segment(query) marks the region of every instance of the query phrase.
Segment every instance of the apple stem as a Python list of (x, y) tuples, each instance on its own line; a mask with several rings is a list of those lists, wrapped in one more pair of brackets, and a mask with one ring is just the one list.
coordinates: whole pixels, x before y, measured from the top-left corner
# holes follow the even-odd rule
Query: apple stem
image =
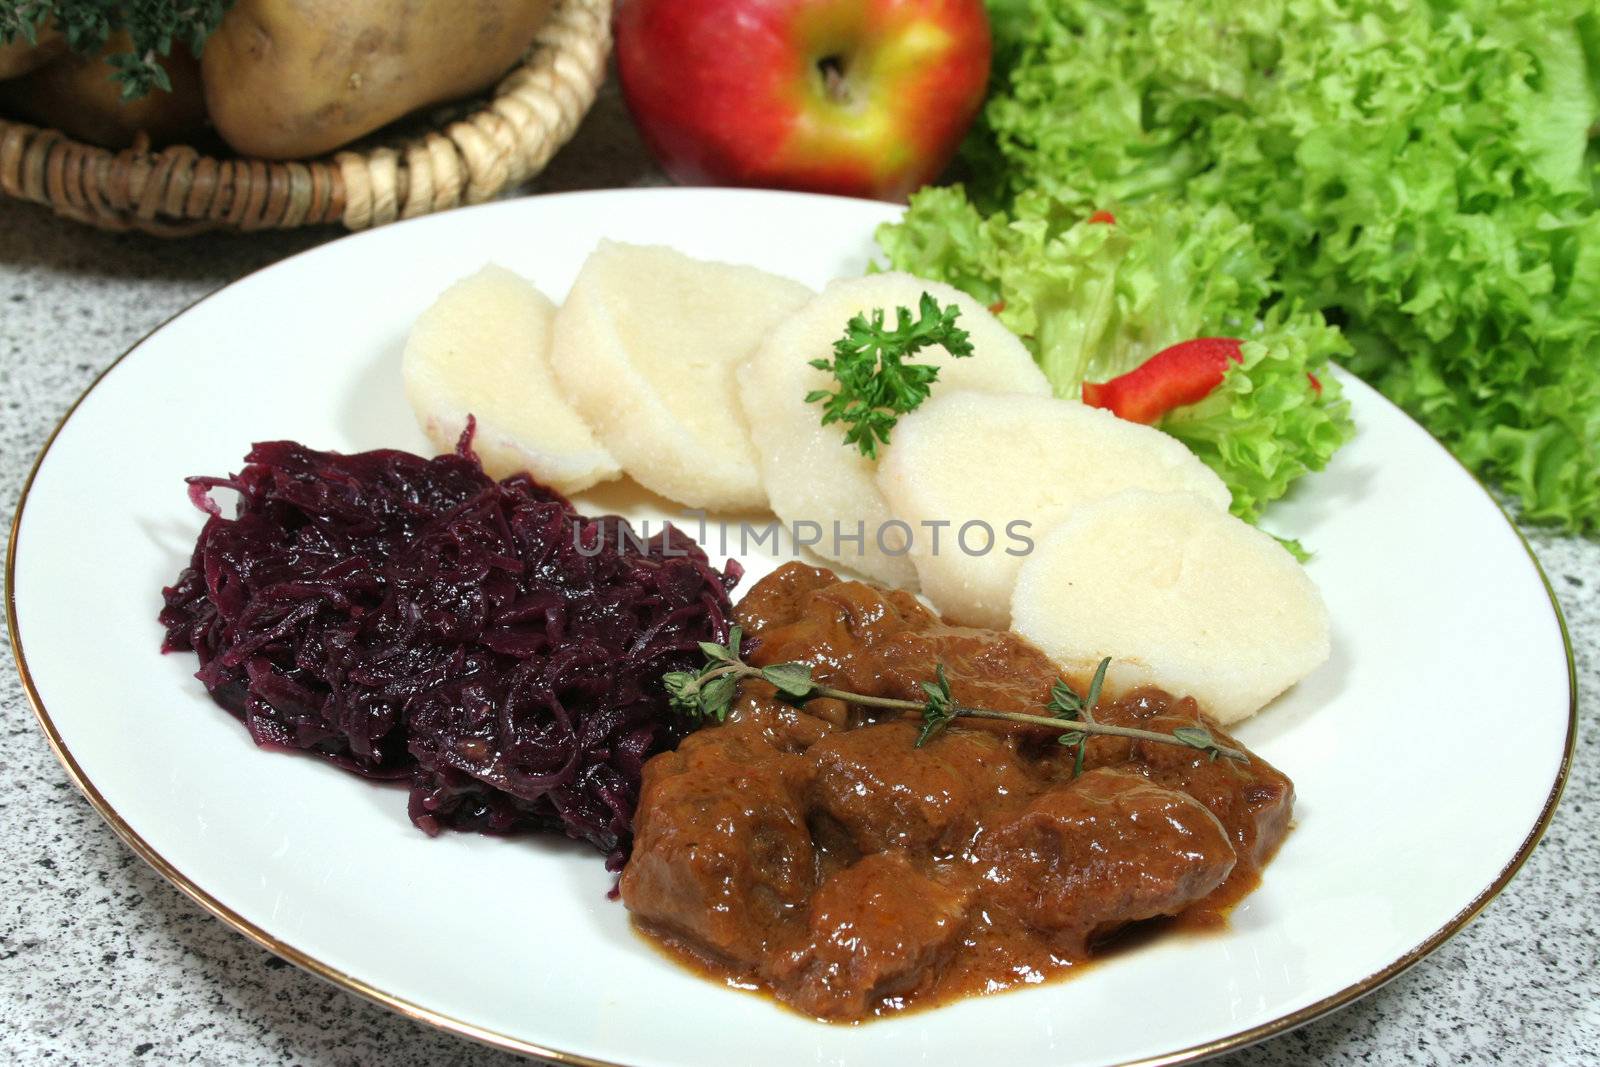
[(817, 67), (822, 80), (825, 95), (833, 102), (842, 105), (847, 105), (850, 101), (845, 79), (844, 64), (840, 56), (830, 55), (818, 60)]

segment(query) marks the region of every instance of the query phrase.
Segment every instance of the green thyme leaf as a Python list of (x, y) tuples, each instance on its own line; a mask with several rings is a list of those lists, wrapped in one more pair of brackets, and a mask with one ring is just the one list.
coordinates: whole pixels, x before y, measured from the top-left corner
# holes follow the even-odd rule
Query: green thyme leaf
[(1074, 757), (1073, 776), (1074, 780), (1083, 774), (1085, 762), (1088, 734), (1082, 731), (1073, 731), (1060, 735), (1058, 743), (1064, 746), (1077, 746)]
[(936, 665), (936, 681), (919, 683), (928, 697), (930, 704), (936, 705), (942, 709), (948, 709), (953, 702), (950, 688), (943, 664)]
[(701, 687), (701, 704), (703, 717), (721, 722), (725, 720), (731, 707), (737, 686), (736, 679), (731, 675), (721, 675), (710, 680)]
[(1058, 718), (1074, 722), (1080, 718), (1083, 710), (1083, 698), (1065, 682), (1057, 681), (1051, 688), (1051, 699), (1046, 707)]
[(700, 719), (703, 714), (701, 696), (697, 682), (698, 676), (690, 672), (667, 672), (663, 677), (663, 683), (669, 695), (669, 707), (691, 719)]
[(923, 718), (923, 724), (915, 742), (915, 747), (920, 748), (940, 734), (950, 722), (951, 716), (937, 709), (931, 701), (924, 711)]
[(1093, 711), (1099, 700), (1107, 671), (1111, 661), (1109, 656), (1100, 661), (1090, 684), (1083, 708), (1083, 716), (1086, 721), (1093, 721)]
[(1051, 716), (957, 704), (943, 663), (936, 665), (934, 681), (920, 683), (925, 699), (921, 701), (871, 694), (854, 693), (817, 682), (811, 666), (797, 661), (757, 668), (743, 661), (738, 650), (742, 634), (734, 626), (727, 645), (702, 644), (708, 662), (698, 672), (676, 671), (662, 675), (670, 706), (698, 724), (726, 721), (742, 679), (759, 676), (794, 701), (825, 698), (902, 712), (919, 712), (922, 724), (914, 745), (920, 748), (960, 717), (1003, 720), (1035, 727), (1059, 729), (1063, 723), (1075, 724), (1057, 736), (1058, 744), (1075, 748), (1074, 776), (1083, 774), (1089, 737), (1098, 734), (1177, 745), (1204, 751), (1214, 760), (1220, 757), (1248, 763), (1247, 751), (1222, 745), (1202, 726), (1182, 727), (1169, 734), (1133, 727), (1095, 722), (1092, 717), (1093, 703), (1098, 700), (1109, 660), (1098, 665), (1087, 703), (1062, 681), (1053, 686), (1048, 708)]
[(720, 662), (732, 662), (735, 657), (727, 647), (707, 641), (698, 642), (699, 647), (709, 660)]
[(924, 682), (920, 685), (928, 697), (922, 711), (923, 724), (914, 746), (920, 747), (939, 734), (959, 713), (959, 709), (954, 703), (945, 671), (942, 663), (936, 667), (936, 682)]
[(1172, 731), (1172, 737), (1182, 744), (1208, 753), (1213, 762), (1220, 754), (1220, 746), (1211, 733), (1202, 727), (1180, 727)]
[(811, 695), (814, 688), (811, 665), (802, 663), (783, 663), (762, 668), (760, 672), (761, 677), (787, 696), (797, 699), (804, 699)]
[[(1099, 663), (1090, 684), (1087, 697), (1080, 697), (1069, 685), (1062, 681), (1054, 683), (1051, 690), (1051, 699), (1047, 706), (1056, 719), (1094, 723), (1093, 711), (1099, 700), (1110, 661), (1109, 656)], [(1087, 733), (1080, 730), (1061, 734), (1057, 741), (1064, 746), (1076, 746), (1073, 774), (1074, 779), (1083, 773), (1086, 756)]]

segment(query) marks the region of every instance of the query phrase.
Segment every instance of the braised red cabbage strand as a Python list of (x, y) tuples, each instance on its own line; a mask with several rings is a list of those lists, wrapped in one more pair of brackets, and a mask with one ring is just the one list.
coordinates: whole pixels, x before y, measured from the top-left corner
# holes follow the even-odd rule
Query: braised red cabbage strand
[[(661, 675), (700, 663), (699, 640), (725, 640), (739, 565), (717, 572), (690, 537), (671, 526), (645, 540), (617, 516), (584, 518), (560, 495), (522, 475), (497, 483), (484, 474), (470, 446), (471, 425), (454, 454), (429, 459), (389, 449), (342, 456), (287, 441), (256, 444), (235, 476), (189, 478), (191, 500), (210, 514), (188, 565), (164, 594), (165, 651), (195, 650), (199, 677), (217, 702), (242, 720), (258, 745), (308, 751), (366, 777), (410, 780), (410, 819), (430, 835), (445, 828), (500, 833), (557, 829), (604, 851), (614, 871), (626, 860), (644, 760), (675, 743), (688, 726), (669, 709)], [(226, 518), (211, 494), (223, 488), (239, 494), (235, 517)]]

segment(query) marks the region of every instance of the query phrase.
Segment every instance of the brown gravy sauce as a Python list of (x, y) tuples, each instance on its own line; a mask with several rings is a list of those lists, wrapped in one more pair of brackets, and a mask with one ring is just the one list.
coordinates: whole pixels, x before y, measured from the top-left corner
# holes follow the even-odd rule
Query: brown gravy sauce
[[(1244, 765), (1174, 746), (1104, 737), (1089, 740), (1083, 775), (1073, 775), (1071, 751), (1037, 728), (965, 719), (919, 749), (916, 722), (896, 714), (875, 718), (835, 701), (814, 701), (798, 710), (757, 681), (745, 684), (727, 723), (702, 730), (646, 764), (634, 851), (619, 885), (637, 931), (678, 963), (713, 981), (767, 993), (797, 1012), (824, 1020), (854, 1022), (1043, 982), (1173, 933), (1196, 935), (1225, 928), (1229, 911), (1260, 883), (1260, 872), (1289, 829), (1292, 783), (1256, 756)], [(819, 682), (857, 693), (920, 699), (920, 685), (942, 663), (958, 702), (1037, 712), (1059, 675), (1041, 653), (1012, 634), (948, 626), (906, 594), (839, 580), (829, 572), (790, 563), (754, 587), (739, 608), (740, 623), (760, 644), (747, 658), (756, 665), (797, 660), (812, 664)], [(1238, 744), (1203, 717), (1194, 701), (1143, 689), (1097, 708), (1098, 719), (1163, 731), (1203, 722), (1224, 744)]]
[[(1260, 869), (1239, 870), (1212, 894), (1176, 915), (1132, 922), (1090, 946), (1091, 955), (1076, 960), (1051, 956), (1048, 965), (1025, 975), (997, 976), (970, 970), (959, 976), (967, 981), (942, 981), (936, 993), (890, 998), (873, 1005), (868, 1016), (843, 1021), (853, 1026), (888, 1016), (932, 1009), (966, 997), (992, 995), (1025, 986), (1080, 976), (1094, 966), (1128, 956), (1155, 942), (1176, 937), (1205, 937), (1225, 932), (1232, 909), (1261, 884)], [(630, 926), (642, 943), (674, 963), (708, 981), (769, 998), (780, 1007), (790, 1008), (752, 969), (736, 967), (699, 949), (692, 941), (636, 915), (630, 917)]]

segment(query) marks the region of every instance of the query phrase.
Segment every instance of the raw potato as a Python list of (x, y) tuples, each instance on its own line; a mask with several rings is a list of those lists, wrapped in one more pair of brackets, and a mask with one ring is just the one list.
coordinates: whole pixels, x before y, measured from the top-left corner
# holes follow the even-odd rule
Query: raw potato
[[(819, 555), (892, 587), (916, 589), (916, 572), (906, 555), (902, 530), (884, 526), (892, 517), (875, 479), (877, 464), (844, 443), (840, 425), (821, 426), (822, 405), (805, 403), (807, 392), (836, 385), (830, 373), (808, 366), (809, 360), (829, 357), (852, 315), (883, 307), (889, 320), (900, 305), (916, 310), (922, 293), (929, 292), (943, 305), (956, 304), (960, 309), (959, 325), (970, 333), (975, 355), (956, 360), (938, 345), (922, 350), (912, 360), (941, 368), (929, 401), (946, 391), (963, 389), (1048, 396), (1051, 388), (1023, 345), (983, 307), (967, 295), (947, 285), (895, 272), (836, 282), (770, 335), (739, 373), (742, 403), (759, 456), (772, 511), (788, 526), (815, 522), (822, 532), (820, 542), (811, 547)], [(864, 528), (864, 546), (832, 543), (835, 522), (847, 537)], [(891, 433), (891, 450), (901, 431), (898, 425)], [(878, 530), (885, 529), (884, 547), (878, 544)]]
[(20, 35), (8, 44), (0, 44), (0, 80), (18, 77), (46, 64), (64, 52), (66, 48), (65, 39), (52, 23), (36, 30), (36, 43), (31, 43)]
[(1125, 489), (1196, 493), (1221, 512), (1228, 508), (1231, 497), (1223, 482), (1179, 441), (1159, 431), (1070, 400), (949, 391), (935, 396), (901, 421), (879, 468), (878, 484), (894, 517), (920, 528), (921, 523), (948, 522), (936, 550), (931, 537), (919, 539), (911, 555), (923, 591), (941, 613), (963, 624), (1003, 629), (1009, 624), (1012, 589), (1029, 541), (1036, 541), (1079, 506)]
[(619, 466), (560, 392), (547, 361), (555, 306), (530, 283), (509, 270), (491, 265), (448, 288), (413, 326), (402, 360), (406, 392), (424, 432), (441, 452), (453, 449), (469, 413), (477, 418), (476, 450), (489, 474), (498, 478), (525, 471), (546, 485), (569, 494), (620, 475)]
[(749, 267), (697, 260), (669, 248), (602, 241), (584, 264), (556, 320), (552, 361), (556, 374), (576, 406), (629, 475), (650, 490), (692, 507), (730, 511), (762, 508), (768, 502), (736, 392), (734, 369), (775, 326), (816, 294), (799, 283)]
[(316, 156), (352, 141), (418, 108), (477, 93), (496, 82), (528, 47), (551, 7), (551, 0), (238, 0), (206, 43), (201, 60), (207, 106), (218, 133), (240, 154), (279, 159)]
[[(186, 47), (176, 42), (170, 55), (160, 61), (171, 81), (172, 91), (156, 89), (133, 101), (122, 100), (122, 84), (111, 79), (114, 71), (103, 54), (127, 52), (132, 41), (124, 30), (111, 35), (101, 55), (87, 57), (66, 51), (28, 73), (0, 83), (0, 109), (8, 115), (62, 131), (70, 137), (114, 150), (131, 146), (141, 132), (156, 146), (194, 140), (206, 131), (206, 117), (198, 64)], [(40, 46), (47, 51), (58, 46)]]
[(1195, 698), (1214, 720), (1226, 726), (1250, 715), (1327, 660), (1330, 648), (1328, 615), (1320, 594), (1307, 574), (1274, 539), (1193, 495), (1129, 491), (1080, 509), (1043, 540), (1021, 568), (1012, 605), (1014, 630), (1041, 648), (1068, 672), (1085, 678), (1103, 656), (1111, 656), (1106, 691), (1117, 694), (1145, 684)]

